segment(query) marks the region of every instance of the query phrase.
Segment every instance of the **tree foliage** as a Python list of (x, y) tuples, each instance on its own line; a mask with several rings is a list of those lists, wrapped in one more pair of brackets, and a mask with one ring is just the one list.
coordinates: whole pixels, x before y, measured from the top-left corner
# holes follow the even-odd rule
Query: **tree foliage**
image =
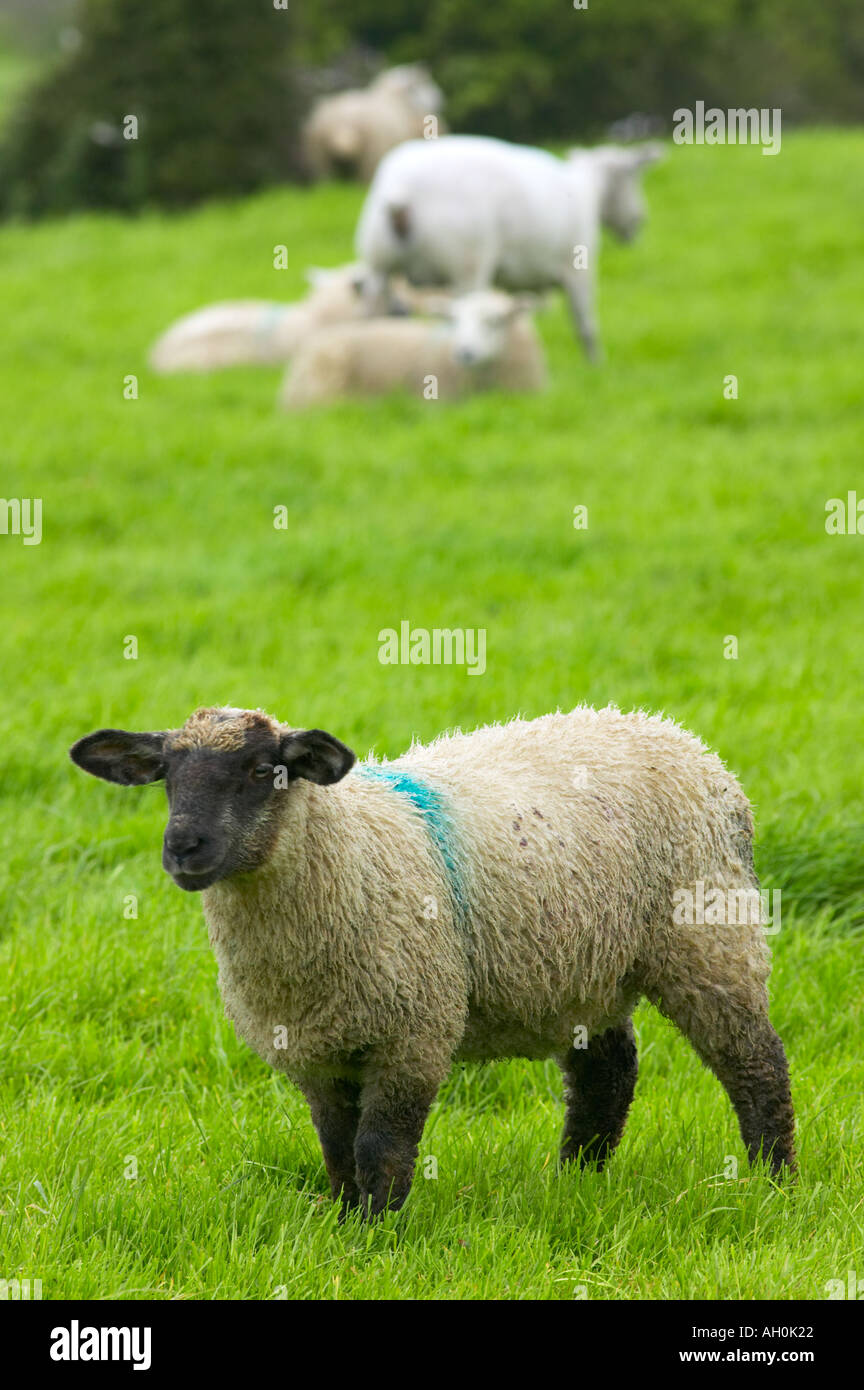
[(85, 206), (133, 208), (150, 201), (175, 206), (225, 192), (243, 192), (297, 172), (299, 100), (290, 77), (291, 15), (270, 5), (246, 5), (224, 0), (85, 0), (80, 19), (80, 45), (34, 86), (13, 115), (0, 149), (0, 195), (7, 210), (31, 215)]

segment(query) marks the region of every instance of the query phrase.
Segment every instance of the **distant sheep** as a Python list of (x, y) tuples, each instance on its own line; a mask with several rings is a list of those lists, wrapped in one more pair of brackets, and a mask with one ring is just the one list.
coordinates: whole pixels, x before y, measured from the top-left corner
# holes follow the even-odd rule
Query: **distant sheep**
[(608, 128), (607, 132), (609, 140), (626, 144), (636, 141), (643, 141), (660, 136), (663, 132), (663, 121), (659, 117), (637, 112), (613, 122)]
[[(373, 308), (363, 294), (364, 269), (356, 264), (329, 269), (311, 268), (305, 273), (311, 288), (305, 300), (287, 304), (264, 301), (230, 301), (207, 306), (177, 320), (156, 342), (149, 357), (151, 367), (158, 372), (203, 371), (242, 365), (272, 365), (286, 362), (318, 328), (369, 316)], [(421, 311), (430, 297), (402, 280), (392, 281), (385, 307), (387, 313), (404, 314)]]
[(442, 133), (444, 128), (439, 116), (443, 106), (443, 94), (421, 65), (405, 65), (383, 72), (366, 88), (346, 91), (318, 100), (304, 126), (303, 143), (308, 169), (317, 178), (340, 176), (369, 181), (383, 156), (401, 142), (428, 134), (427, 118), (436, 117), (435, 133)]
[(413, 319), (380, 318), (329, 328), (314, 334), (298, 353), (287, 374), (280, 403), (290, 409), (328, 402), (347, 396), (373, 396), (401, 390), (445, 400), (491, 387), (512, 392), (535, 392), (546, 384), (545, 359), (539, 337), (527, 311), (529, 302), (490, 289), (445, 303), (446, 323)]
[(178, 730), (148, 733), (101, 730), (76, 742), (70, 756), (85, 771), (115, 783), (136, 784), (167, 779), (169, 810), (162, 864), (183, 890), (200, 891), (226, 1011), (241, 1038), (304, 1091), (320, 1138), (333, 1196), (369, 1215), (405, 1202), (428, 1109), (456, 1059), (555, 1058), (563, 1074), (567, 1111), (561, 1159), (601, 1165), (621, 1138), (638, 1071), (631, 1016), (641, 996), (651, 1001), (679, 1027), (731, 1096), (751, 1161), (765, 1156), (775, 1173), (794, 1168), (793, 1117), (784, 1047), (768, 1021), (766, 985), (770, 965), (759, 914), (729, 913), (722, 925), (677, 920), (674, 904), (682, 889), (708, 900), (757, 896), (750, 805), (735, 778), (700, 741), (665, 718), (584, 708), (417, 744), (395, 762), (361, 764), (341, 741), (322, 730), (297, 730), (255, 710), (199, 709)]
[(641, 170), (661, 157), (660, 145), (625, 148), (610, 146), (573, 151), (563, 160), (545, 151), (488, 138), (454, 135), (431, 141), (413, 140), (388, 153), (374, 177), (357, 229), (356, 252), (376, 277), (366, 281), (372, 297), (384, 292), (389, 275), (402, 271), (416, 285), (443, 284), (459, 294), (497, 284), (508, 290), (540, 290), (559, 285), (566, 291), (578, 333), (590, 360), (599, 357), (599, 342), (593, 307), (595, 279), (602, 223), (626, 240), (633, 238), (645, 215), (640, 183)]

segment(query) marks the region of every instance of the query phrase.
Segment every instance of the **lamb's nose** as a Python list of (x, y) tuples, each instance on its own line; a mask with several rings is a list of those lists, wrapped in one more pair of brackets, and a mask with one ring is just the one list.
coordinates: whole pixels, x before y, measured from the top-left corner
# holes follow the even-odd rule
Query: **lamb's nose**
[(206, 844), (206, 839), (193, 829), (185, 827), (168, 828), (165, 837), (165, 847), (178, 863)]

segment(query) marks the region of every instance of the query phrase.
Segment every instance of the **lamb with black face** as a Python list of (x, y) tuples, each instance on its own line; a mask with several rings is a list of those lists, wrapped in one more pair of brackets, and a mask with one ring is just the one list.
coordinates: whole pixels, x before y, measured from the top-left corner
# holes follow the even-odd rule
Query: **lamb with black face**
[[(335, 1200), (370, 1217), (403, 1204), (411, 1187), (425, 1120), (436, 1094), (456, 1061), (554, 1057), (563, 1072), (567, 1104), (561, 1161), (602, 1166), (620, 1140), (634, 1090), (637, 1062), (630, 1016), (644, 997), (675, 1023), (727, 1089), (751, 1162), (768, 1159), (775, 1177), (795, 1171), (794, 1120), (785, 1051), (768, 1017), (768, 951), (760, 919), (726, 924), (720, 934), (674, 922), (672, 890), (694, 882), (727, 893), (757, 895), (751, 805), (734, 776), (698, 738), (660, 716), (586, 708), (443, 736), (384, 767), (371, 764), (336, 788), (355, 760), (348, 747), (321, 730), (296, 730), (259, 712), (220, 707), (195, 710), (180, 730), (139, 734), (104, 729), (75, 743), (71, 758), (89, 773), (123, 785), (166, 780), (170, 811), (163, 851), (164, 866), (184, 891), (206, 890), (202, 902), (226, 1011), (238, 1032), (268, 1064), (292, 1078), (308, 1100)], [(572, 769), (589, 774), (585, 790)]]
[(163, 840), (162, 865), (179, 887), (188, 892), (201, 891), (234, 874), (253, 871), (265, 861), (277, 833), (282, 798), (299, 777), (326, 785), (341, 779), (354, 763), (354, 753), (332, 735), (320, 730), (278, 732), (269, 720), (250, 720), (238, 731), (236, 721), (222, 729), (210, 727), (206, 738), (186, 729), (143, 734), (104, 729), (79, 740), (69, 752), (74, 762), (93, 775), (128, 786), (165, 780), (170, 813)]

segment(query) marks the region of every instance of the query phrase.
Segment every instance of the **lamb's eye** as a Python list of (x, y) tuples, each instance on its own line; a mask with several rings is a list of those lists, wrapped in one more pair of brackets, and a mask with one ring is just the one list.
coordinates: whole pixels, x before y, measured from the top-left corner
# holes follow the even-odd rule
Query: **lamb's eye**
[(253, 778), (257, 780), (263, 780), (272, 776), (274, 771), (273, 765), (266, 763), (262, 763), (255, 766), (252, 773)]

